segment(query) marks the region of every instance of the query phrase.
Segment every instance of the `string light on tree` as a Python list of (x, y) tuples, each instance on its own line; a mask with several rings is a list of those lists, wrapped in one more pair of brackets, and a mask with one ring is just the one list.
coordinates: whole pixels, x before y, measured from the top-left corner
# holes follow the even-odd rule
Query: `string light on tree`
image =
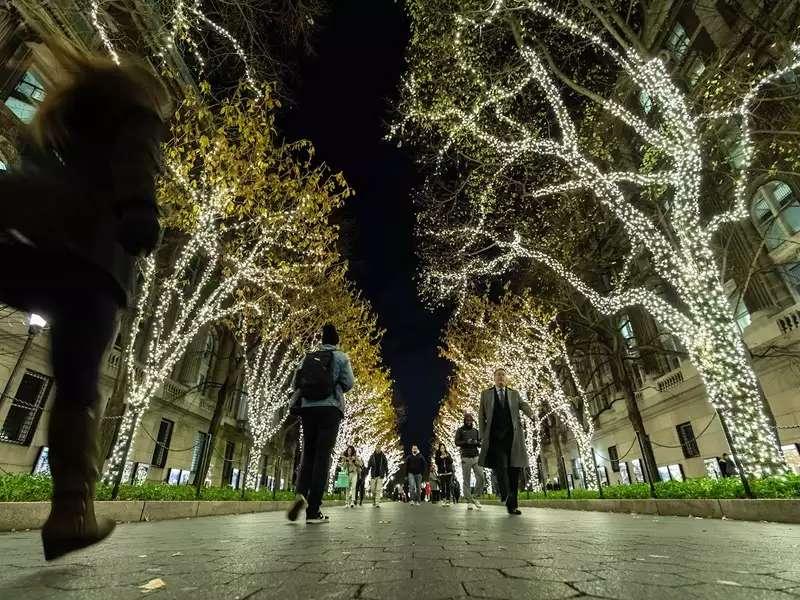
[[(499, 304), (492, 304), (481, 298), (471, 297), (466, 300), (462, 312), (450, 322), (442, 354), (454, 363), (456, 370), (447, 399), (441, 410), (435, 426), (437, 440), (445, 444), (450, 453), (457, 452), (453, 440), (464, 412), (479, 414), (479, 393), (492, 379), (495, 369), (501, 366), (508, 372), (511, 383), (531, 404), (534, 418), (526, 421), (526, 447), (534, 485), (538, 485), (537, 471), (542, 427), (552, 416), (564, 424), (574, 439), (582, 464), (587, 467), (592, 465), (592, 441), (594, 428), (585, 391), (573, 370), (563, 340), (554, 324), (536, 313), (529, 300), (507, 297)], [(596, 489), (597, 481), (593, 468), (586, 470), (586, 488)], [(564, 381), (571, 381), (578, 397), (569, 397), (564, 388)], [(555, 369), (563, 367), (561, 376)], [(579, 417), (576, 406), (582, 407)]]
[(247, 404), (247, 420), (252, 439), (247, 473), (246, 488), (255, 489), (258, 484), (261, 460), (264, 449), (283, 425), (289, 412), (287, 398), (291, 397), (292, 390), (291, 386), (294, 370), (302, 355), (301, 351), (296, 340), (290, 341), (283, 338), (282, 333), (285, 319), (281, 316), (273, 316), (266, 322), (267, 328), (261, 335), (262, 340), (255, 352), (249, 353), (246, 331), (244, 332), (242, 344), (244, 355), (244, 392)]
[[(722, 286), (719, 268), (713, 252), (713, 238), (721, 226), (747, 216), (746, 193), (753, 152), (749, 115), (760, 91), (770, 84), (800, 68), (800, 46), (792, 46), (788, 59), (770, 73), (755, 76), (748, 92), (734, 108), (713, 113), (695, 115), (682, 88), (673, 81), (663, 60), (640, 55), (634, 47), (618, 51), (587, 27), (545, 2), (496, 0), (487, 7), (447, 16), (454, 23), (452, 37), (438, 37), (455, 58), (454, 72), (437, 72), (435, 63), (427, 58), (414, 62), (405, 83), (404, 120), (394, 127), (395, 136), (417, 127), (434, 130), (442, 137), (437, 174), (451, 148), (462, 148), (470, 155), (478, 147), (483, 165), (469, 176), (483, 178), (469, 190), (480, 189), (459, 201), (463, 214), (472, 214), (472, 224), (451, 226), (435, 220), (421, 228), (422, 237), (439, 245), (448, 261), (431, 265), (425, 274), (426, 286), (436, 298), (456, 298), (461, 305), (475, 282), (509, 273), (518, 261), (535, 261), (546, 266), (586, 297), (598, 311), (609, 316), (639, 304), (681, 341), (704, 382), (709, 399), (725, 422), (737, 457), (748, 474), (761, 475), (783, 471), (786, 467), (762, 394)], [(619, 222), (636, 252), (650, 260), (654, 272), (674, 290), (678, 301), (669, 301), (647, 288), (627, 287), (629, 260), (611, 292), (600, 294), (520, 230), (509, 232), (496, 226), (507, 225), (492, 212), (499, 194), (508, 194), (506, 183), (511, 171), (543, 158), (559, 162), (572, 176), (526, 193), (526, 198), (571, 194), (594, 198)], [(659, 114), (658, 129), (616, 99), (601, 97), (575, 82), (565, 83), (541, 36), (525, 27), (532, 18), (541, 19), (614, 63), (622, 75), (651, 99)], [(559, 85), (569, 85), (635, 134), (641, 146), (654, 150), (661, 159), (653, 172), (613, 170), (583, 147), (577, 126)], [(707, 119), (717, 119), (740, 131), (744, 161), (732, 193), (733, 209), (706, 221), (700, 211), (704, 159), (699, 126)], [(670, 210), (657, 220), (635, 202), (629, 186), (667, 196)], [(556, 123), (548, 131), (530, 120), (531, 102), (545, 102)], [(494, 52), (484, 45), (503, 36), (509, 50), (503, 67), (485, 62)], [(453, 79), (463, 83), (456, 89), (448, 85)]]

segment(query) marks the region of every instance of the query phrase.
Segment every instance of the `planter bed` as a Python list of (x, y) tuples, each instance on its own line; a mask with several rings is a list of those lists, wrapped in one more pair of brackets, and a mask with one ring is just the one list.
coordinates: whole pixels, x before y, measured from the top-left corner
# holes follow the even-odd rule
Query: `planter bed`
[[(289, 501), (126, 501), (96, 501), (96, 515), (113, 519), (119, 522), (140, 522), (187, 518), (281, 511), (287, 510)], [(50, 502), (0, 502), (0, 531), (15, 531), (41, 528), (48, 515)], [(325, 506), (343, 505), (341, 500), (325, 500)]]
[[(685, 516), (753, 521), (767, 521), (785, 523), (800, 523), (800, 499), (604, 499), (541, 499), (533, 500), (519, 499), (520, 507), (543, 508), (656, 515), (667, 516)], [(498, 500), (486, 500), (490, 504), (499, 504)]]

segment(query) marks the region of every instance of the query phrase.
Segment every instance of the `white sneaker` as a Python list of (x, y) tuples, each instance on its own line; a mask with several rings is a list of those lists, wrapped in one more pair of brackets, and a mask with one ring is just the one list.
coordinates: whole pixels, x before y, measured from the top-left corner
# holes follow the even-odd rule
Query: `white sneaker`
[(472, 511), (473, 509), (473, 505), (471, 504), (467, 504), (467, 509), (468, 511)]
[(480, 503), (476, 498), (473, 502), (474, 504), (476, 509), (480, 510), (482, 509), (482, 505)]

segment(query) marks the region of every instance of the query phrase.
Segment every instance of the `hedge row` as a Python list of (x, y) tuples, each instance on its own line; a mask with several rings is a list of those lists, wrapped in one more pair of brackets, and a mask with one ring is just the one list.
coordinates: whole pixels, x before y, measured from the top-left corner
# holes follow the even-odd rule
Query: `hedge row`
[[(697, 478), (684, 481), (670, 481), (654, 483), (656, 498), (673, 499), (724, 499), (747, 498), (740, 478), (713, 479), (709, 478)], [(776, 476), (751, 480), (750, 485), (754, 495), (759, 498), (800, 498), (800, 475), (791, 474), (783, 476)], [(645, 499), (651, 497), (649, 485), (644, 483), (626, 485), (603, 486), (603, 496), (608, 499)], [(521, 497), (528, 499), (567, 499), (566, 490), (556, 491), (540, 492), (524, 492)], [(590, 490), (577, 489), (572, 491), (572, 499), (599, 499), (599, 492)]]
[[(52, 480), (49, 476), (20, 474), (0, 474), (0, 502), (48, 501), (52, 492)], [(146, 483), (139, 485), (121, 485), (117, 500), (182, 501), (191, 501), (196, 500), (194, 487), (185, 485), (177, 486), (164, 483)], [(242, 500), (253, 501), (288, 500), (294, 499), (294, 491), (279, 491), (273, 496), (273, 491), (264, 489), (256, 491), (246, 490), (242, 498), (242, 491), (226, 487), (207, 487), (202, 490), (201, 500), (212, 501), (237, 501)], [(111, 486), (98, 483), (96, 494), (96, 500), (111, 500)]]

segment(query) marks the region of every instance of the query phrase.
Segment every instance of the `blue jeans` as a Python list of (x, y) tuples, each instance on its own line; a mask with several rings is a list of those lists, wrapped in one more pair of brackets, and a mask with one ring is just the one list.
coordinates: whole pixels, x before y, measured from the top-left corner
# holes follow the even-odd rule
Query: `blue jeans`
[(420, 491), (422, 478), (422, 474), (408, 474), (409, 492), (409, 497), (411, 501), (420, 502)]

